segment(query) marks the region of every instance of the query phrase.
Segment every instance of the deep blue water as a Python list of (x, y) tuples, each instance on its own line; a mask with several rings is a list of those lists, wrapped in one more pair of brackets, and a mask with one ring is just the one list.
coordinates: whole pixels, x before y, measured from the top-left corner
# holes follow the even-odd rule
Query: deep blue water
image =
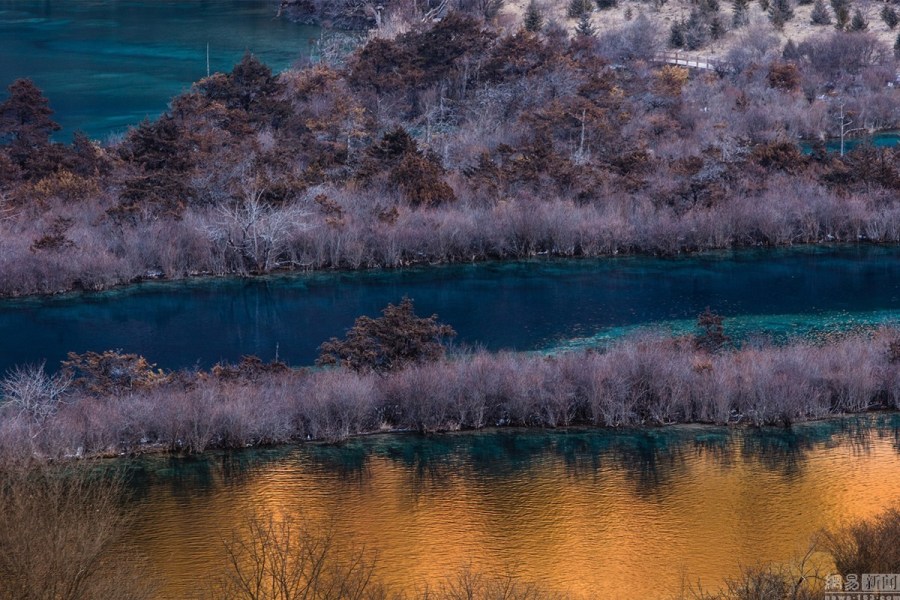
[(900, 320), (900, 247), (844, 247), (714, 253), (677, 259), (643, 257), (591, 260), (544, 260), (435, 267), (406, 270), (283, 276), (251, 279), (214, 279), (137, 285), (110, 292), (0, 301), (0, 372), (18, 363), (46, 360), (52, 368), (70, 351), (117, 349), (140, 353), (165, 368), (206, 367), (221, 359), (236, 360), (248, 353), (271, 359), (275, 354), (295, 365), (311, 364), (322, 341), (343, 334), (360, 314), (376, 315), (387, 303), (411, 296), (420, 315), (436, 313), (459, 332), (457, 344), (526, 351), (592, 345), (650, 324), (677, 333), (692, 332), (697, 315), (708, 306), (726, 317), (726, 330), (737, 338), (760, 333), (780, 338), (790, 335), (815, 335)]
[(64, 127), (58, 138), (68, 140), (77, 128), (98, 139), (122, 131), (148, 117), (154, 118), (166, 109), (169, 100), (206, 75), (208, 43), (211, 71), (229, 71), (245, 51), (250, 51), (278, 72), (308, 54), (320, 30), (275, 18), (278, 0), (0, 0), (0, 101), (6, 97), (6, 88), (15, 78), (31, 77), (44, 91), (56, 113), (55, 118)]

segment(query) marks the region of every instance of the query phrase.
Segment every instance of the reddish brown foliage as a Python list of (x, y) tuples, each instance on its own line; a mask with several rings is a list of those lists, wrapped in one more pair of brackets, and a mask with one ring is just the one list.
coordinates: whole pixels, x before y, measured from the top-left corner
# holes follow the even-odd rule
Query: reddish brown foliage
[(358, 372), (374, 371), (380, 373), (397, 370), (409, 365), (436, 361), (444, 356), (443, 340), (455, 336), (455, 332), (450, 326), (438, 323), (437, 315), (425, 318), (416, 317), (411, 299), (405, 297), (398, 305), (389, 304), (382, 312), (382, 317), (373, 319), (365, 316), (358, 318), (343, 340), (334, 338), (322, 344), (317, 364), (324, 365), (340, 365)]

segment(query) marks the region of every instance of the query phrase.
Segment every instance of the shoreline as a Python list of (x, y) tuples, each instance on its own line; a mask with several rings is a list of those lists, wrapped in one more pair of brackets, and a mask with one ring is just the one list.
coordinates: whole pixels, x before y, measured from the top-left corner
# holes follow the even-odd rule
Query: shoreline
[(694, 337), (675, 338), (649, 335), (621, 340), (602, 350), (585, 350), (546, 357), (512, 353), (468, 353), (380, 374), (352, 371), (346, 368), (292, 369), (281, 363), (246, 359), (238, 365), (220, 365), (209, 371), (159, 372), (142, 357), (112, 353), (79, 357), (78, 374), (49, 376), (41, 369), (20, 370), (24, 390), (62, 388), (56, 395), (15, 397), (15, 388), (4, 382), (8, 402), (0, 407), (0, 458), (53, 460), (143, 453), (202, 454), (205, 450), (272, 446), (307, 441), (339, 442), (360, 435), (410, 431), (430, 433), (513, 427), (563, 429), (575, 426), (616, 429), (663, 427), (676, 424), (735, 426), (783, 426), (837, 416), (900, 409), (900, 328), (882, 328), (871, 332), (851, 334), (823, 345), (800, 341), (781, 346), (759, 345), (709, 351), (696, 344)]
[(80, 456), (68, 456), (48, 461), (47, 464), (62, 464), (71, 462), (116, 460), (155, 457), (182, 459), (203, 459), (211, 454), (259, 450), (289, 450), (311, 445), (338, 447), (354, 440), (386, 436), (418, 436), (423, 438), (459, 435), (511, 433), (526, 434), (540, 432), (564, 434), (592, 434), (632, 432), (641, 433), (677, 428), (684, 429), (715, 427), (731, 433), (737, 431), (789, 431), (794, 427), (834, 421), (844, 421), (861, 417), (900, 416), (900, 409), (874, 408), (854, 413), (836, 413), (785, 424), (757, 425), (737, 422), (722, 424), (711, 422), (680, 422), (620, 427), (596, 426), (581, 424), (559, 427), (529, 426), (525, 425), (507, 426), (488, 426), (476, 429), (439, 430), (423, 432), (409, 429), (378, 430), (359, 432), (339, 440), (317, 439), (288, 441), (271, 444), (248, 445), (243, 447), (211, 446), (198, 453), (175, 452), (160, 444), (124, 451), (110, 451)]
[(601, 261), (632, 258), (641, 259), (685, 260), (718, 253), (797, 251), (825, 251), (843, 248), (868, 247), (900, 249), (900, 242), (873, 241), (862, 239), (857, 241), (827, 240), (811, 243), (769, 244), (760, 243), (712, 248), (686, 249), (673, 253), (638, 251), (616, 251), (612, 253), (578, 254), (545, 251), (505, 257), (486, 256), (463, 260), (422, 259), (408, 261), (400, 266), (378, 265), (374, 266), (317, 268), (313, 267), (280, 268), (261, 273), (243, 274), (237, 272), (221, 273), (203, 272), (189, 273), (182, 276), (170, 276), (153, 273), (104, 286), (86, 288), (82, 285), (74, 285), (68, 288), (47, 292), (6, 293), (0, 290), (0, 301), (37, 300), (119, 291), (152, 283), (172, 284), (179, 283), (199, 283), (232, 280), (257, 280), (266, 278), (353, 274), (363, 275), (381, 272), (398, 272), (416, 270), (424, 270), (466, 265), (507, 264), (535, 261)]

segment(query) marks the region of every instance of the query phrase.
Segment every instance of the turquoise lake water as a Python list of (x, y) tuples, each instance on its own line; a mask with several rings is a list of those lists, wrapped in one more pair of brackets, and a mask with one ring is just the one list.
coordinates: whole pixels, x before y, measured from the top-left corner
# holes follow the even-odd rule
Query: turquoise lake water
[(45, 360), (53, 368), (70, 351), (117, 349), (139, 353), (165, 368), (208, 367), (220, 359), (235, 361), (245, 354), (255, 354), (267, 360), (277, 355), (295, 365), (313, 364), (319, 344), (333, 336), (342, 336), (360, 314), (376, 316), (386, 304), (410, 296), (421, 316), (436, 313), (460, 333), (455, 343), (494, 350), (547, 351), (599, 344), (647, 326), (676, 334), (693, 332), (697, 315), (707, 307), (724, 315), (727, 333), (739, 339), (760, 334), (782, 340), (791, 335), (817, 336), (900, 321), (900, 247), (843, 246), (784, 250), (720, 252), (673, 259), (638, 257), (592, 260), (543, 260), (446, 266), (404, 270), (281, 276), (250, 279), (213, 279), (136, 285), (110, 292), (0, 301), (0, 372), (15, 364)]
[(43, 89), (63, 128), (58, 137), (67, 141), (77, 128), (100, 140), (163, 112), (171, 98), (189, 88), (192, 83), (206, 75), (208, 43), (211, 72), (228, 71), (249, 50), (278, 72), (310, 53), (311, 43), (320, 36), (318, 28), (297, 25), (276, 17), (278, 0), (0, 0), (0, 99), (5, 98), (6, 88), (15, 78), (30, 77)]
[[(900, 144), (900, 132), (896, 131), (884, 131), (869, 136), (846, 138), (844, 142), (844, 151), (848, 152), (853, 149), (862, 144), (870, 143), (875, 147), (893, 147)], [(840, 152), (840, 140), (828, 139), (825, 144), (827, 151), (836, 153)], [(813, 149), (813, 143), (804, 140), (800, 145), (805, 154), (811, 154)]]

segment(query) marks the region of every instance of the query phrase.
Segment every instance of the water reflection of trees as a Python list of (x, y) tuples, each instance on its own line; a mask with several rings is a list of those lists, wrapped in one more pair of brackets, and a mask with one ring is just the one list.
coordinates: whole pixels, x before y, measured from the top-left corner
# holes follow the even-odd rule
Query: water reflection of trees
[(900, 453), (900, 414), (858, 416), (803, 424), (785, 428), (736, 429), (710, 426), (678, 426), (654, 429), (612, 430), (504, 430), (435, 435), (397, 434), (353, 439), (337, 445), (313, 444), (290, 448), (210, 453), (198, 458), (156, 458), (131, 461), (132, 487), (137, 496), (146, 495), (151, 487), (164, 485), (175, 498), (209, 494), (223, 485), (238, 486), (260, 471), (275, 464), (297, 463), (297, 468), (314, 471), (346, 483), (362, 484), (368, 480), (372, 460), (383, 460), (403, 467), (415, 489), (447, 485), (452, 478), (466, 477), (495, 480), (514, 478), (555, 464), (563, 467), (570, 478), (601, 480), (609, 470), (622, 473), (640, 496), (652, 496), (662, 491), (672, 479), (690, 475), (691, 465), (705, 460), (724, 470), (741, 463), (751, 463), (791, 479), (801, 473), (812, 452), (839, 445), (861, 455), (869, 452), (876, 439), (888, 439)]

